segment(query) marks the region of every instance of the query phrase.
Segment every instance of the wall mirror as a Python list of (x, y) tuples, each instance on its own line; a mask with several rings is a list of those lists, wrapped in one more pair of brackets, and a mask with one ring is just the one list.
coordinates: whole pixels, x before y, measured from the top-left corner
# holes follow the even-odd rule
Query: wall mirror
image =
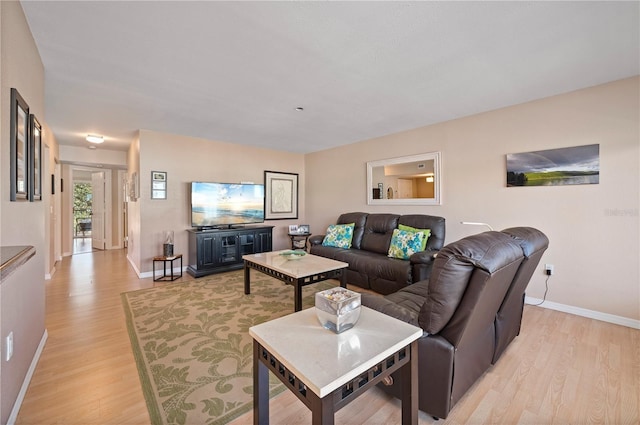
[(367, 204), (372, 205), (441, 205), (441, 178), (440, 151), (422, 154), (394, 158), (367, 162)]

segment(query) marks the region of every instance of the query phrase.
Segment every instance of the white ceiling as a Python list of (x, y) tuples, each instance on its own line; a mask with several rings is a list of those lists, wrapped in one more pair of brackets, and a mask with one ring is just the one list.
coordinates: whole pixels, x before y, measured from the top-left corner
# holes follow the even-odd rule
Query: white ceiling
[(640, 74), (640, 2), (230, 2), (22, 1), (23, 7), (45, 67), (46, 101), (45, 119), (61, 145), (87, 146), (84, 136), (89, 133), (104, 134), (106, 141), (99, 149), (126, 150), (138, 128), (304, 153), (316, 151), (541, 98)]

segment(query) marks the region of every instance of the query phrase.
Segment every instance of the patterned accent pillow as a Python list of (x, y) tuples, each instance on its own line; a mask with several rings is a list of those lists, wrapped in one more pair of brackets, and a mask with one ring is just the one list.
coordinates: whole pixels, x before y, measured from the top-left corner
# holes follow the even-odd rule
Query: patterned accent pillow
[(331, 225), (328, 227), (326, 235), (322, 243), (323, 246), (327, 246), (347, 249), (351, 247), (351, 245), (355, 223), (348, 223), (350, 224), (335, 225)]
[(427, 241), (430, 235), (430, 229), (420, 229), (405, 225), (401, 224), (399, 224), (397, 229), (412, 232), (423, 232), (425, 236), (421, 247), (421, 251), (424, 251), (426, 248)]
[(388, 257), (406, 260), (413, 254), (420, 251), (426, 235), (422, 231), (412, 232), (398, 229), (394, 229), (388, 253)]

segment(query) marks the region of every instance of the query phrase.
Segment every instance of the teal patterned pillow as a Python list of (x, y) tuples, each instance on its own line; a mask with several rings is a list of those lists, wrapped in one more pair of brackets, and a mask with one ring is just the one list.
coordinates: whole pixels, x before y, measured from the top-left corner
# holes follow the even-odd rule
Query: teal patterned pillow
[(335, 247), (349, 249), (351, 245), (355, 223), (349, 223), (351, 224), (334, 225), (330, 225), (327, 230), (327, 233), (322, 243), (323, 246)]
[(388, 253), (388, 257), (397, 258), (407, 260), (413, 253), (422, 251), (422, 245), (425, 238), (425, 233), (420, 231), (409, 231), (394, 229)]

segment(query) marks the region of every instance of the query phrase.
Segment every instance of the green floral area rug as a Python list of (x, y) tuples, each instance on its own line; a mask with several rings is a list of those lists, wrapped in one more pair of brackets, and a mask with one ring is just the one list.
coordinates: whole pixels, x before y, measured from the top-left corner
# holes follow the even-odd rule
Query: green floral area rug
[[(130, 338), (152, 424), (224, 424), (251, 410), (253, 406), (252, 382), (253, 378), (252, 361), (253, 340), (247, 332), (250, 327), (294, 312), (293, 287), (257, 272), (251, 274), (251, 295), (244, 295), (243, 271), (235, 271), (183, 283), (174, 283), (163, 286), (123, 293), (122, 297)], [(326, 281), (304, 287), (303, 296), (303, 308), (314, 306), (314, 293), (335, 286), (337, 282)], [(270, 396), (281, 393), (285, 388), (274, 376), (270, 376)]]

